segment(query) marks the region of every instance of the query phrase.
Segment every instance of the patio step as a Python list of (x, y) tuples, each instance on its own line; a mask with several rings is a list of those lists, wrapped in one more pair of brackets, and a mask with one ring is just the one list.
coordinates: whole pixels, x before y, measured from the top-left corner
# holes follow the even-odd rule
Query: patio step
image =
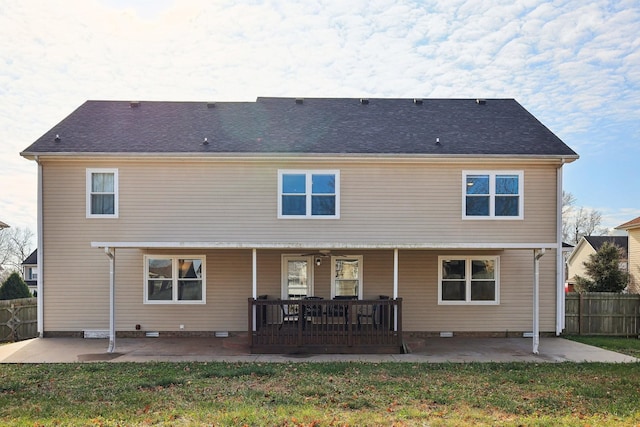
[(426, 341), (424, 338), (412, 337), (404, 337), (403, 342), (403, 353), (407, 353), (420, 352), (426, 348)]

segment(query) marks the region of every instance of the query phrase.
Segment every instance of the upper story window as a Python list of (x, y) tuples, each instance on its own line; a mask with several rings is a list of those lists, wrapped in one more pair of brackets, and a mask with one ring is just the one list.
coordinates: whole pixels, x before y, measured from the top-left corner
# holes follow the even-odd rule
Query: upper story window
[(182, 256), (146, 255), (145, 260), (145, 286), (144, 299), (145, 303), (167, 304), (174, 303), (205, 303), (205, 256)]
[(86, 194), (86, 215), (88, 218), (93, 217), (103, 217), (118, 218), (118, 169), (87, 169), (87, 174), (86, 183), (87, 187)]
[(278, 170), (278, 218), (340, 218), (340, 172), (335, 170), (319, 170), (315, 171), (295, 170)]
[(439, 277), (438, 304), (462, 305), (460, 304), (480, 305), (485, 304), (494, 305), (499, 303), (499, 256), (439, 256)]
[(463, 219), (523, 219), (523, 171), (463, 171)]

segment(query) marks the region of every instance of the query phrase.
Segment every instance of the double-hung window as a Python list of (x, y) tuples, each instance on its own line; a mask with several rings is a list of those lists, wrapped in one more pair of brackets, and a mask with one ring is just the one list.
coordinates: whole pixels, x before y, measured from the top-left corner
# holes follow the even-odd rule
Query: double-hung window
[(315, 171), (297, 170), (278, 170), (278, 218), (327, 218), (336, 219), (340, 217), (340, 172), (335, 170), (319, 170)]
[(463, 219), (523, 219), (523, 171), (463, 171)]
[(440, 256), (438, 260), (439, 264), (439, 277), (438, 304), (461, 304), (490, 305), (499, 303), (499, 256)]
[(181, 256), (147, 255), (143, 258), (145, 262), (145, 275), (144, 298), (145, 303), (154, 304), (168, 304), (172, 303), (187, 304), (205, 303), (205, 292), (206, 288), (205, 277), (205, 256)]
[(118, 169), (87, 169), (86, 174), (86, 214), (87, 218), (118, 218)]

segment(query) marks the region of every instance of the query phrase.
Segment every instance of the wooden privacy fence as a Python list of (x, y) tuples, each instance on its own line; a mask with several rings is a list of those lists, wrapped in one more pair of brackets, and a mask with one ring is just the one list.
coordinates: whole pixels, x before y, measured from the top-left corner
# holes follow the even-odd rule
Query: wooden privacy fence
[(4, 300), (0, 300), (0, 342), (13, 341), (17, 341), (37, 337), (37, 298), (22, 298), (24, 299)]
[(640, 332), (640, 294), (622, 294), (598, 292), (591, 293), (570, 293), (566, 294), (565, 315), (565, 334), (590, 335), (628, 336), (638, 336)]

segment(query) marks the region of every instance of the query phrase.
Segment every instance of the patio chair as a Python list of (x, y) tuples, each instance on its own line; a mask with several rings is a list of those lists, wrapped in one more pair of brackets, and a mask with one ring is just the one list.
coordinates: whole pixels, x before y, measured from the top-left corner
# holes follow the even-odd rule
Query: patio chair
[(279, 327), (280, 330), (286, 322), (298, 322), (299, 318), (299, 314), (298, 312), (299, 308), (299, 304), (288, 304), (280, 303), (282, 314), (282, 321)]
[[(378, 312), (382, 313), (382, 305), (378, 304), (372, 304), (369, 311), (369, 306), (361, 306), (358, 311), (357, 318), (357, 323), (358, 329), (361, 329), (362, 319), (371, 319), (371, 323), (374, 329), (377, 329), (378, 325), (382, 323), (382, 319), (379, 321), (377, 321), (378, 316)], [(380, 295), (379, 298), (381, 300), (388, 300), (389, 297), (385, 295)]]

